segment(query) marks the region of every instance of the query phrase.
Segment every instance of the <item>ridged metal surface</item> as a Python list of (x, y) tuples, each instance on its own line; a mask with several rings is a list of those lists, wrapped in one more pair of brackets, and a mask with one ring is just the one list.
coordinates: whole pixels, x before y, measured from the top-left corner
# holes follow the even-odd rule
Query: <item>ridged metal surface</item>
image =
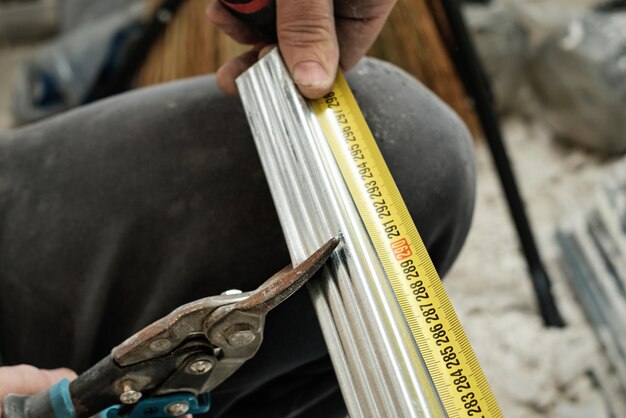
[[(626, 391), (626, 158), (608, 174), (595, 194), (587, 197), (584, 201), (591, 205), (582, 213), (570, 213), (555, 235), (560, 251), (560, 263), (595, 332), (615, 370), (616, 376), (620, 382), (623, 391)], [(568, 208), (576, 207), (578, 202), (567, 202)]]
[(322, 279), (308, 285), (350, 416), (354, 418), (363, 417), (437, 417), (446, 416), (431, 379), (349, 192), (313, 111), (297, 91), (278, 52), (274, 50), (236, 80), (239, 90), (269, 184), (293, 263), (299, 263), (331, 237), (340, 233), (344, 237), (342, 250), (335, 253)]

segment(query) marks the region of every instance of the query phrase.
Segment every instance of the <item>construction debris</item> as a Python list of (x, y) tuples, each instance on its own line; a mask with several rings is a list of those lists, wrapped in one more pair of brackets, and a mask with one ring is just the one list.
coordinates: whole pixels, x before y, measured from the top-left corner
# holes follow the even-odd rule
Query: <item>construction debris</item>
[[(556, 237), (561, 253), (561, 265), (574, 292), (580, 301), (588, 319), (593, 327), (611, 365), (621, 390), (626, 394), (626, 160), (622, 160), (612, 171), (597, 192), (591, 207), (587, 208), (585, 215), (572, 215), (558, 231)], [(604, 388), (611, 378), (596, 378), (599, 388)]]

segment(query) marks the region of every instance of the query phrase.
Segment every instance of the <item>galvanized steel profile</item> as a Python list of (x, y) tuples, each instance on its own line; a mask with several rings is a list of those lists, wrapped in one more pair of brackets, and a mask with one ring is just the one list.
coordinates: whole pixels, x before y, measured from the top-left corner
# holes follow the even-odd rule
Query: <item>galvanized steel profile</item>
[(350, 417), (440, 417), (446, 415), (425, 365), (398, 303), (313, 110), (298, 92), (276, 48), (237, 79), (239, 91), (268, 181), (293, 263), (299, 263), (333, 236), (342, 234), (343, 248), (335, 254), (325, 270), (323, 279), (308, 283), (309, 289), (347, 406)]

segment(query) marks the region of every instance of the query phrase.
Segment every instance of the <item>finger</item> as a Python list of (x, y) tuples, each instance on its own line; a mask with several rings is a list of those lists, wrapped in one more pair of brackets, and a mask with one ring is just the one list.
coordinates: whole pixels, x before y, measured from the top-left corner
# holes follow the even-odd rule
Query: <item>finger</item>
[(43, 370), (29, 365), (19, 365), (17, 366), (0, 367), (0, 399), (2, 399), (9, 393), (23, 394), (27, 395), (36, 393), (47, 389), (59, 381), (65, 378), (72, 380), (76, 378), (76, 373), (68, 369)]
[(238, 91), (236, 86), (235, 79), (258, 60), (260, 46), (259, 46), (227, 62), (219, 68), (216, 74), (217, 82), (218, 87), (227, 94), (237, 95)]
[(208, 6), (206, 10), (206, 14), (209, 21), (237, 42), (248, 45), (257, 43), (261, 41), (260, 37), (255, 31), (251, 29), (245, 24), (238, 19), (225, 7), (217, 0), (216, 0)]
[(335, 13), (337, 36), (341, 53), (340, 58), (340, 65), (343, 70), (348, 71), (355, 66), (360, 59), (364, 56), (371, 46), (382, 29), (397, 0), (358, 0), (355, 2), (337, 2)]
[(310, 98), (318, 98), (329, 91), (335, 78), (339, 59), (339, 52), (335, 29), (332, 0), (277, 0), (277, 32), (280, 51), (294, 80), (302, 94)]

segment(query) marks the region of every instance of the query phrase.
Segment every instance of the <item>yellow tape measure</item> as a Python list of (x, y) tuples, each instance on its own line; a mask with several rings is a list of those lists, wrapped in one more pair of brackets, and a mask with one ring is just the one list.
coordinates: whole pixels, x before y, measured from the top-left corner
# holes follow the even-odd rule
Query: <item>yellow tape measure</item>
[(438, 275), (378, 147), (343, 75), (339, 74), (332, 91), (321, 99), (312, 101), (312, 105), (381, 262), (428, 369), (447, 414), (451, 417), (502, 417), (501, 412), (456, 315)]

